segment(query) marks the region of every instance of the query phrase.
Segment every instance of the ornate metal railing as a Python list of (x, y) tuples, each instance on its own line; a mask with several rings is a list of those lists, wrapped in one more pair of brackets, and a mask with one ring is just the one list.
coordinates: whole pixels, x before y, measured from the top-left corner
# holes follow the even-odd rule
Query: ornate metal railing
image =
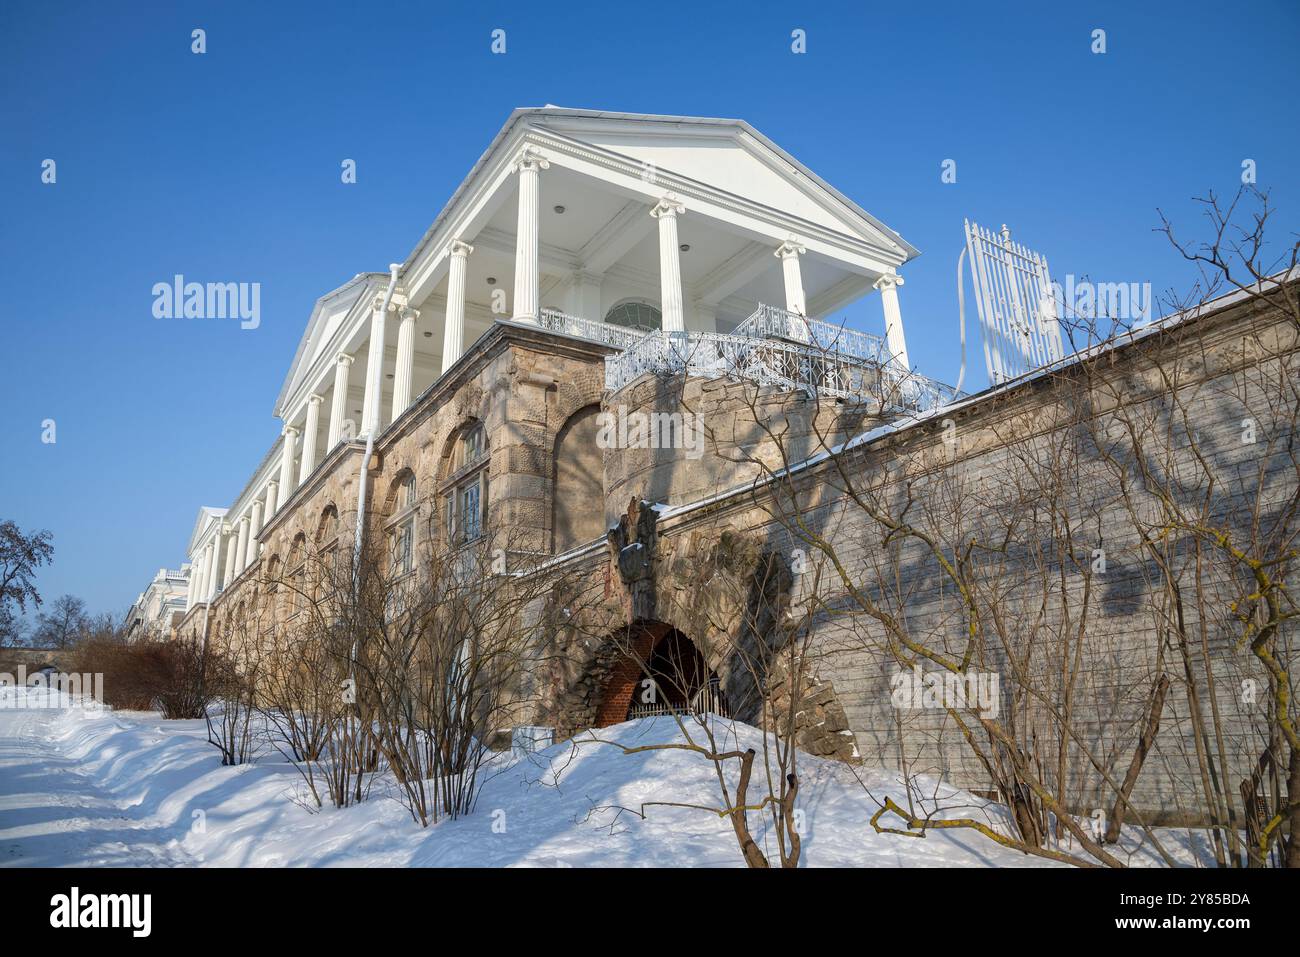
[(731, 334), (692, 332), (657, 332), (647, 334), (620, 353), (606, 357), (606, 389), (617, 391), (645, 374), (668, 375), (683, 374), (705, 378), (741, 378), (786, 389), (799, 389), (811, 395), (848, 398), (875, 393), (874, 380), (879, 379), (879, 368), (848, 356), (786, 341)]
[(550, 331), (566, 334), (601, 343), (620, 349), (626, 349), (646, 334), (642, 331), (630, 329), (598, 321), (573, 316), (552, 308), (543, 308), (540, 313), (539, 324)]
[[(606, 357), (606, 388), (614, 393), (644, 375), (685, 375), (706, 378), (736, 378), (819, 396), (876, 402), (884, 408), (913, 413), (930, 411), (958, 397), (952, 387), (904, 369), (889, 361), (885, 343), (877, 337), (762, 306), (731, 334), (696, 332), (654, 332), (643, 335), (622, 352)], [(787, 333), (806, 329), (808, 343)]]
[(651, 703), (643, 703), (635, 702), (630, 705), (627, 715), (627, 720), (676, 714), (686, 716), (695, 715), (712, 714), (722, 718), (730, 718), (729, 709), (721, 687), (720, 679), (714, 676), (691, 695), (689, 701), (676, 706), (666, 701)]
[(878, 364), (884, 364), (890, 357), (885, 341), (881, 337), (820, 320), (810, 319), (774, 306), (760, 304), (756, 310), (733, 330), (733, 334), (761, 337), (775, 337), (813, 345), (825, 351), (831, 351)]

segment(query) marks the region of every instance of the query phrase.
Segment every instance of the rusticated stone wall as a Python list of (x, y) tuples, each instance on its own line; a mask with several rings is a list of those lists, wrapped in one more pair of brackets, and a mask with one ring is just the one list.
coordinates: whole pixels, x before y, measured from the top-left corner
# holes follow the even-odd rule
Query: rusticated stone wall
[[(697, 458), (679, 449), (600, 449), (602, 501), (568, 505), (602, 513), (608, 538), (568, 552), (551, 573), (570, 582), (554, 604), (572, 604), (576, 619), (520, 638), (537, 644), (537, 662), (519, 691), (520, 723), (549, 723), (565, 736), (625, 715), (630, 671), (622, 650), (630, 643), (643, 655), (674, 629), (692, 641), (721, 681), (734, 714), (745, 721), (787, 714), (791, 677), (778, 655), (757, 681), (727, 654), (752, 630), (771, 648), (816, 595), (812, 649), (797, 680), (808, 690), (795, 717), (801, 746), (813, 753), (939, 775), (965, 787), (987, 789), (989, 777), (942, 708), (900, 709), (890, 692), (898, 667), (878, 621), (841, 612), (854, 604), (826, 567), (819, 582), (806, 566), (809, 532), (825, 537), (857, 586), (874, 588), (882, 603), (937, 649), (959, 655), (965, 638), (961, 603), (932, 553), (915, 539), (900, 539), (843, 494), (845, 482), (877, 490), (887, 512), (952, 543), (963, 536), (991, 543), (1009, 522), (1047, 529), (1060, 516), (1079, 555), (1105, 551), (1105, 572), (1088, 575), (1032, 542), (976, 559), (1005, 590), (1005, 648), (987, 659), (984, 670), (1002, 675), (1000, 708), (1021, 708), (1020, 728), (1047, 729), (1044, 710), (1065, 700), (1027, 701), (1008, 690), (1020, 652), (1049, 635), (1071, 634), (1075, 679), (1068, 691), (1079, 736), (1067, 750), (1066, 771), (1080, 811), (1100, 799), (1102, 775), (1124, 776), (1158, 675), (1174, 678), (1159, 735), (1133, 796), (1154, 820), (1194, 817), (1200, 780), (1192, 708), (1220, 713), (1213, 772), (1234, 789), (1260, 759), (1263, 695), (1247, 701), (1240, 682), (1268, 683), (1210, 607), (1179, 608), (1191, 646), (1171, 646), (1169, 596), (1130, 509), (1149, 516), (1153, 496), (1123, 486), (1146, 466), (1186, 504), (1205, 497), (1210, 517), (1280, 514), (1295, 493), (1297, 469), (1290, 442), (1243, 443), (1245, 419), (1268, 438), (1295, 423), (1271, 420), (1264, 389), (1295, 375), (1296, 329), (1276, 314), (1248, 303), (1229, 307), (1109, 351), (1086, 366), (1091, 379), (1069, 371), (977, 397), (934, 418), (880, 428), (871, 411), (722, 380), (640, 381), (612, 398), (602, 393), (602, 347), (503, 323), (474, 346), (455, 370), (383, 434), (370, 466), (369, 535), (382, 534), (397, 480), (410, 470), (421, 488), (421, 528), (438, 528), (434, 509), (453, 439), (468, 422), (484, 421), (491, 439), (491, 521), (523, 535), (536, 556), (555, 553), (557, 513), (569, 527), (574, 512), (557, 509), (556, 441), (571, 420), (598, 403), (604, 411), (699, 412), (705, 421), (705, 451)], [(287, 555), (296, 536), (316, 536), (331, 505), (345, 531), (354, 524), (361, 449), (353, 444), (334, 451), (264, 530), (262, 564)], [(842, 474), (824, 462), (801, 469), (799, 506), (804, 538), (792, 532), (789, 505), (753, 483), (763, 470), (794, 464), (875, 427), (841, 462)], [(1216, 600), (1228, 595), (1223, 562), (1189, 563), (1184, 542), (1177, 568), (1186, 592)], [(215, 602), (214, 619), (250, 595), (260, 574), (255, 564)], [(1142, 461), (1116, 461), (1127, 419), (1148, 424), (1137, 443)], [(1025, 483), (1041, 471), (1045, 455), (1067, 470), (1051, 496)], [(1217, 491), (1197, 487), (1196, 450), (1209, 455), (1223, 480)], [(585, 448), (565, 468), (590, 468), (597, 458)], [(1196, 675), (1201, 700), (1191, 700), (1184, 672)], [(1048, 674), (1033, 673), (1039, 688), (1052, 688)]]

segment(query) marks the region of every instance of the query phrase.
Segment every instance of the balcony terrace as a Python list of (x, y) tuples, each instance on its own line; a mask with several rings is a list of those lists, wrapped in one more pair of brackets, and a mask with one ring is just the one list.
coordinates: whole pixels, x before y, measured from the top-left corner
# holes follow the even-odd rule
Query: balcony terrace
[(540, 324), (551, 331), (602, 343), (620, 351), (606, 358), (605, 388), (615, 394), (644, 375), (683, 375), (710, 378), (728, 377), (819, 396), (876, 404), (899, 413), (926, 413), (959, 397), (952, 387), (902, 367), (883, 338), (821, 320), (812, 319), (766, 304), (762, 304), (730, 332), (637, 330), (569, 315), (554, 309), (542, 309)]

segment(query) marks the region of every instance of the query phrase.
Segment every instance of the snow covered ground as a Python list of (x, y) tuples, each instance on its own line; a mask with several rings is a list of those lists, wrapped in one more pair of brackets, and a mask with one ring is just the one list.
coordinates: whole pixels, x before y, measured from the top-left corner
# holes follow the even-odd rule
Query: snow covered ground
[[(0, 866), (742, 866), (731, 826), (702, 810), (650, 807), (645, 820), (613, 808), (636, 808), (645, 800), (716, 805), (717, 792), (711, 764), (696, 755), (668, 750), (628, 756), (610, 745), (565, 743), (517, 760), (504, 755), (485, 785), (474, 814), (424, 829), (378, 783), (371, 800), (352, 808), (311, 813), (296, 801), (300, 777), (274, 750), (245, 767), (223, 767), (200, 722), (165, 721), (149, 713), (30, 707), (49, 692), (0, 687)], [(971, 832), (932, 832), (924, 839), (874, 833), (869, 821), (877, 806), (867, 792), (905, 801), (898, 776), (801, 756), (801, 799), (806, 866), (1059, 866), (1004, 849)], [(602, 736), (630, 745), (678, 740), (679, 732), (669, 718), (644, 719), (602, 730)], [(1125, 842), (1137, 862), (1150, 861), (1135, 831)], [(758, 731), (740, 724), (733, 731), (746, 747), (759, 741)], [(951, 789), (941, 789), (949, 803), (984, 803)], [(1162, 839), (1186, 848), (1184, 834), (1162, 834)], [(767, 840), (754, 814), (756, 839)]]

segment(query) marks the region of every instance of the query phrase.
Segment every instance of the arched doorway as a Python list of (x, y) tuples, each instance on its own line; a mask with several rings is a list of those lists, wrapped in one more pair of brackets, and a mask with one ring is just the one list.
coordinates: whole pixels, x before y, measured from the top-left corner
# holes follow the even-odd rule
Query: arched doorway
[(610, 674), (597, 716), (596, 726), (602, 727), (636, 718), (692, 711), (707, 711), (725, 717), (729, 714), (719, 678), (709, 667), (701, 651), (686, 635), (664, 623), (650, 623), (639, 626), (630, 639), (630, 648), (635, 654), (622, 655)]

